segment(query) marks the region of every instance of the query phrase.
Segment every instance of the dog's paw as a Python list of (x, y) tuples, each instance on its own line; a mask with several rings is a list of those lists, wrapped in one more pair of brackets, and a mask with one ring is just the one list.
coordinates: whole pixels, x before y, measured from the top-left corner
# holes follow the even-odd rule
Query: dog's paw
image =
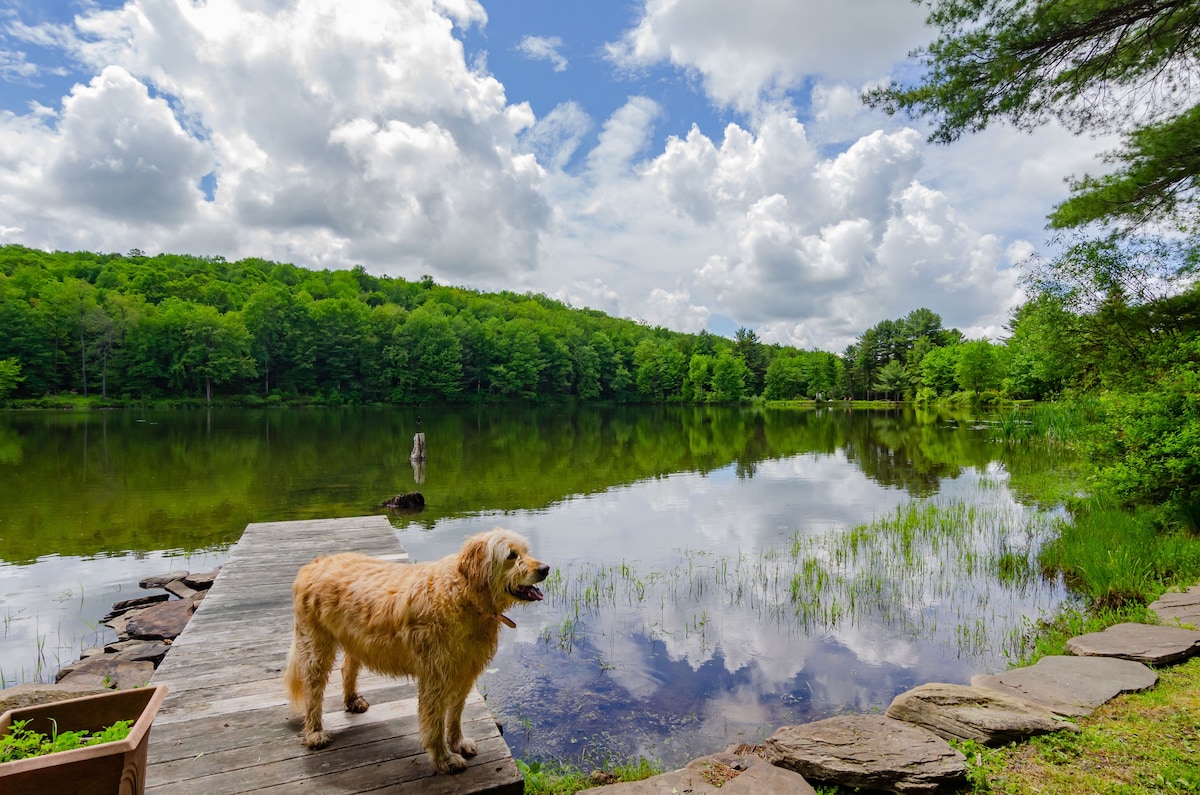
[(357, 694), (345, 702), (345, 711), (353, 713), (364, 713), (369, 707), (369, 702), (363, 697)]
[(314, 750), (323, 748), (329, 745), (332, 738), (328, 731), (320, 730), (321, 731), (305, 732), (302, 743), (306, 748)]
[(461, 755), (457, 753), (450, 753), (443, 759), (436, 764), (436, 768), (439, 773), (448, 774), (458, 773), (466, 769), (468, 764), (465, 758)]
[(466, 757), (475, 757), (478, 753), (478, 747), (475, 741), (470, 738), (464, 737), (451, 749)]

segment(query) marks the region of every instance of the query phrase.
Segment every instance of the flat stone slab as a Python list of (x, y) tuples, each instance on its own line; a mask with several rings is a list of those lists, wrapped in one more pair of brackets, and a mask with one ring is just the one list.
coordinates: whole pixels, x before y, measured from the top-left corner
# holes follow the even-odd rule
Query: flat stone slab
[(1185, 629), (1174, 626), (1152, 625), (1136, 623), (1122, 623), (1107, 628), (1100, 632), (1087, 634), (1070, 639), (1067, 643), (1068, 650), (1076, 656), (1104, 656), (1136, 661), (1154, 665), (1171, 665), (1190, 658), (1200, 652), (1200, 631)]
[(182, 579), (182, 582), (189, 587), (196, 590), (207, 590), (212, 586), (220, 571), (219, 567), (208, 572), (190, 573)]
[(886, 716), (922, 727), (946, 739), (972, 740), (987, 746), (1001, 746), (1033, 736), (1061, 731), (1079, 732), (1078, 726), (1039, 704), (986, 689), (957, 684), (929, 683), (898, 695), (885, 712)]
[(1189, 587), (1185, 592), (1170, 592), (1164, 594), (1149, 606), (1163, 624), (1188, 625), (1195, 627), (1200, 627), (1200, 585)]
[(92, 657), (59, 671), (58, 683), (65, 683), (125, 690), (145, 686), (155, 672), (155, 665), (150, 661), (128, 661), (111, 659), (112, 655), (105, 655), (101, 657)]
[(625, 782), (607, 785), (594, 791), (603, 795), (678, 795), (682, 793), (721, 795), (817, 795), (815, 791), (800, 774), (771, 764), (766, 760), (755, 755), (741, 756), (725, 753), (698, 758), (689, 763), (686, 767), (636, 782)]
[(142, 609), (135, 614), (130, 614), (125, 626), (126, 633), (132, 638), (147, 640), (155, 640), (174, 639), (183, 631), (195, 609), (195, 604), (190, 600), (173, 600)]
[(1088, 716), (1098, 707), (1120, 694), (1148, 689), (1157, 683), (1158, 675), (1144, 664), (1129, 660), (1100, 657), (1049, 656), (1041, 658), (1035, 665), (994, 675), (979, 675), (972, 677), (971, 685), (997, 691), (1003, 694), (1035, 702), (1060, 715), (1071, 716)]
[(774, 764), (798, 772), (809, 781), (897, 793), (936, 793), (947, 787), (959, 786), (965, 778), (965, 758), (943, 739), (928, 731), (908, 723), (880, 715), (847, 715), (830, 718), (812, 723), (779, 728), (765, 743), (764, 756)]

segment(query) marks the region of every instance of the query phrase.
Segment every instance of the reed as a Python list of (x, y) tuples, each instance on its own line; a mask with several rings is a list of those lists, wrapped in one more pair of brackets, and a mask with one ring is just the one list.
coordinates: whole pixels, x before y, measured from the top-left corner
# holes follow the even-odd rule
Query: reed
[[(1037, 555), (1057, 529), (1046, 514), (1010, 502), (1004, 489), (988, 488), (985, 480), (971, 499), (915, 499), (868, 523), (822, 533), (795, 530), (780, 543), (754, 551), (737, 551), (724, 555), (702, 550), (680, 549), (673, 560), (646, 571), (635, 561), (571, 563), (547, 580), (546, 604), (572, 622), (542, 635), (567, 653), (607, 631), (635, 631), (682, 646), (702, 660), (727, 644), (725, 628), (751, 621), (785, 635), (831, 633), (846, 627), (864, 627), (905, 637), (920, 637), (953, 646), (960, 656), (999, 658), (1014, 653), (1013, 645), (1022, 642), (1019, 616), (1055, 607), (1064, 595), (1060, 578), (1042, 575)], [(620, 659), (609, 659), (606, 664), (620, 666)]]

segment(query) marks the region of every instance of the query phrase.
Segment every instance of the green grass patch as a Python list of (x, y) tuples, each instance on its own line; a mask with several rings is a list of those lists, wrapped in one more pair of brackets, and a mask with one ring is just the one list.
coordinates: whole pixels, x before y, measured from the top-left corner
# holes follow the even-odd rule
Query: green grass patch
[(1068, 585), (1100, 607), (1119, 607), (1127, 603), (1151, 601), (1170, 587), (1193, 585), (1200, 580), (1200, 536), (1181, 529), (1163, 528), (1158, 521), (1158, 512), (1146, 509), (1132, 512), (1114, 507), (1101, 500), (1092, 500), (1075, 507), (1072, 521), (1059, 521), (1057, 536), (1042, 546), (1038, 559), (1043, 571), (1062, 573)]
[(613, 783), (638, 781), (649, 778), (662, 772), (661, 766), (641, 757), (637, 762), (610, 763), (586, 772), (582, 767), (554, 762), (516, 760), (516, 764), (525, 779), (524, 792), (528, 795), (571, 795), (581, 790)]

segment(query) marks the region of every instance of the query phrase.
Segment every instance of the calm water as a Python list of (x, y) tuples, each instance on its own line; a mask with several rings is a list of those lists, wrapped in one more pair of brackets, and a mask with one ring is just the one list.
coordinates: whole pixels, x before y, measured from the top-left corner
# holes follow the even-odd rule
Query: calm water
[[(419, 516), (390, 516), (401, 543), (419, 561), (454, 552), (464, 537), (499, 524), (529, 536), (535, 554), (555, 567), (545, 602), (512, 611), (519, 628), (504, 631), (500, 653), (479, 684), (518, 756), (577, 760), (643, 754), (671, 764), (738, 740), (758, 741), (779, 725), (843, 712), (884, 709), (895, 694), (926, 681), (966, 682), (974, 673), (999, 670), (1022, 625), (1065, 599), (1061, 586), (1031, 574), (1030, 563), (1050, 518), (1022, 498), (1023, 486), (1060, 464), (1025, 449), (996, 445), (978, 419), (905, 411), (775, 411), (721, 408), (427, 408), (421, 409), (35, 413), (0, 413), (0, 674), (5, 685), (52, 677), (58, 666), (115, 636), (97, 622), (114, 601), (138, 594), (137, 580), (171, 569), (202, 571), (221, 564), (246, 523), (379, 513), (378, 502), (398, 492), (420, 489), (428, 506)], [(952, 520), (939, 530), (905, 528), (903, 518), (932, 504)], [(429, 461), (419, 470), (407, 460), (415, 430), (426, 433)], [(891, 516), (898, 525), (864, 533), (853, 528)]]

